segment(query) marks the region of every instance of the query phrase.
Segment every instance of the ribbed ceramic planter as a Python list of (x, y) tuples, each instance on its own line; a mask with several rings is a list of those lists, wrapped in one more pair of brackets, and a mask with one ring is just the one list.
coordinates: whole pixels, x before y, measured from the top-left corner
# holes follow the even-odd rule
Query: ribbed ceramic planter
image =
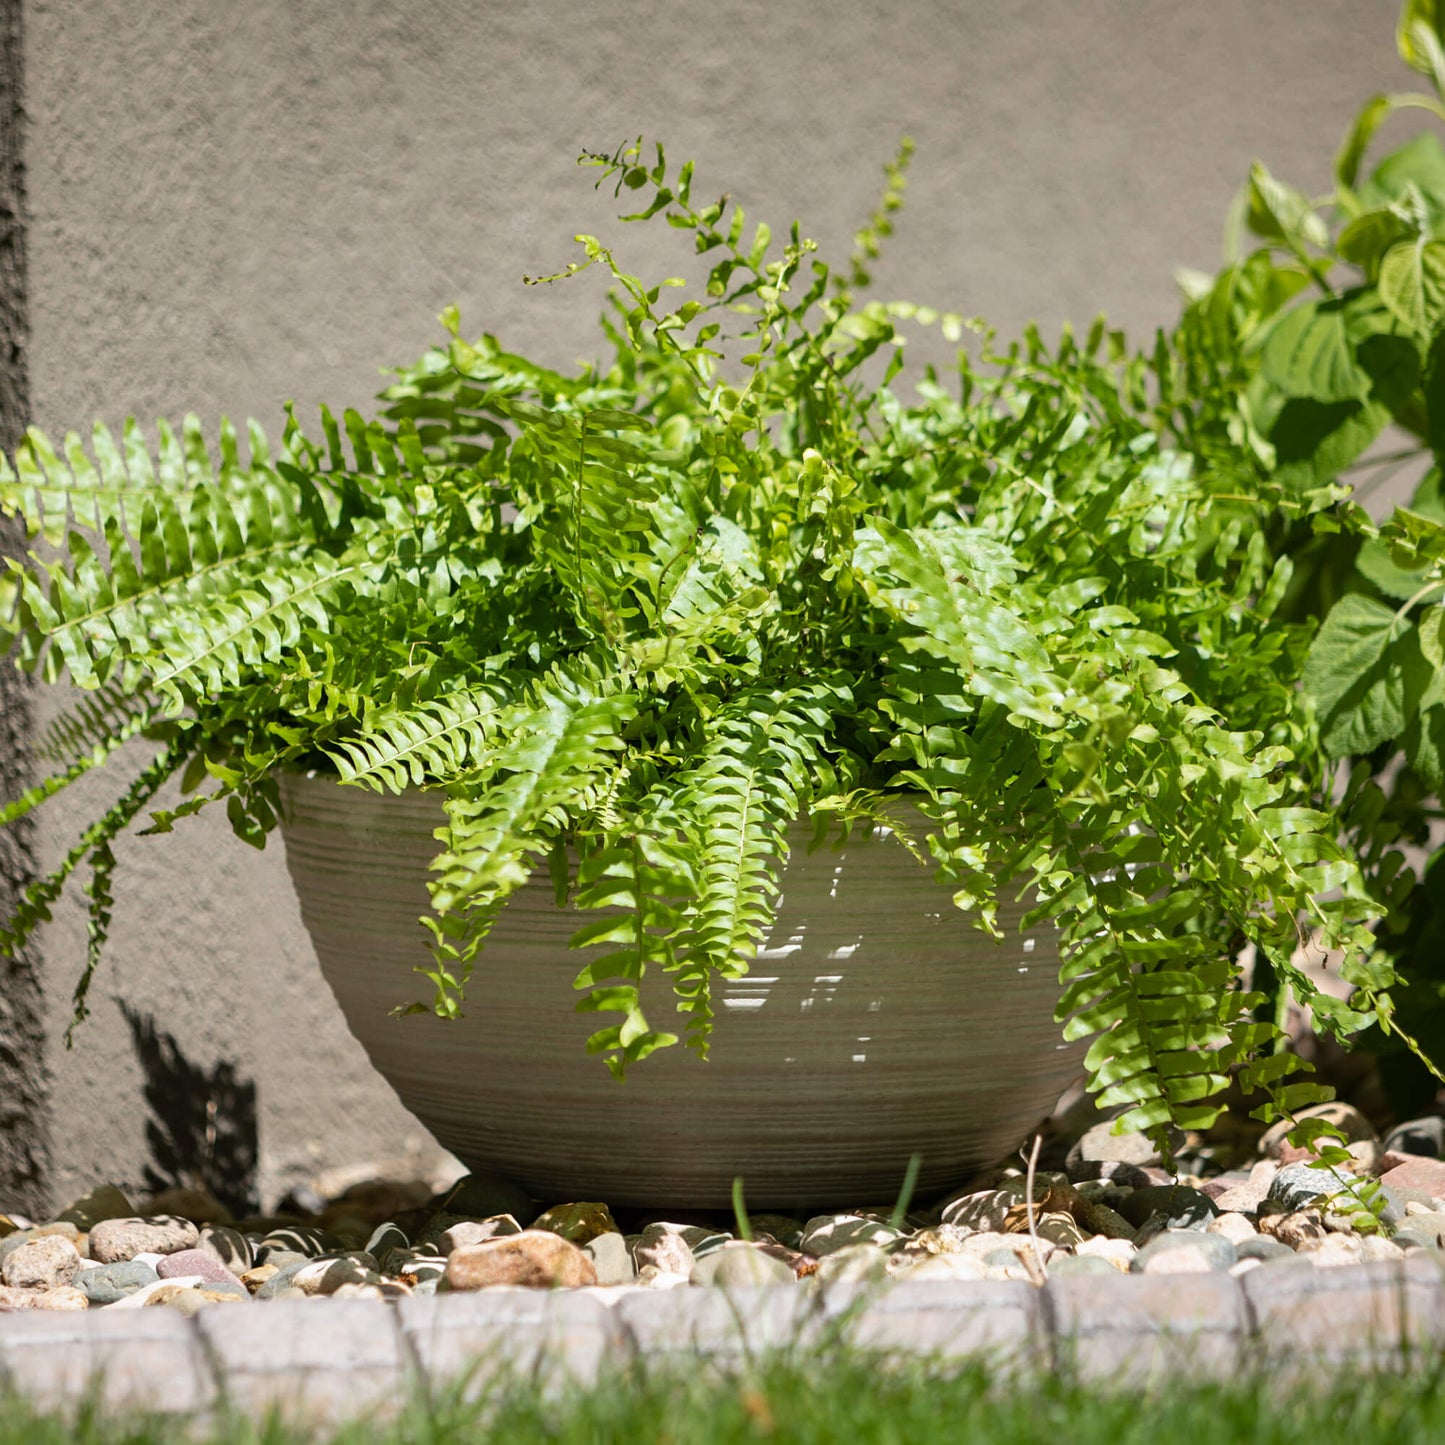
[[(618, 1083), (582, 1047), (600, 1016), (576, 1014), (572, 980), (586, 956), (565, 946), (580, 917), (555, 907), (550, 883), (529, 884), (509, 904), (478, 961), (461, 1022), (388, 1012), (430, 987), (410, 970), (425, 959), (426, 876), (442, 811), (435, 795), (381, 796), (319, 777), (291, 776), (283, 787), (287, 863), (321, 967), (353, 1032), (409, 1109), (468, 1166), (504, 1172), (547, 1200), (584, 1199), (661, 1207), (725, 1207), (738, 1174), (752, 1207), (785, 1208), (891, 1203), (914, 1150), (923, 1153), (920, 1193), (940, 1189), (1016, 1147), (1080, 1070), (1081, 1051), (1062, 1045), (1053, 1014), (1058, 992), (1056, 950), (1048, 930), (1017, 934), (1018, 908), (999, 910), (1007, 942), (995, 943), (967, 923), (926, 870), (895, 842), (882, 837), (808, 855), (800, 836), (784, 876), (781, 912), (766, 947), (743, 980), (715, 985), (716, 1027), (707, 1063), (679, 1047), (658, 1052)], [(674, 1019), (667, 981), (648, 976), (643, 1002), (654, 1028)]]

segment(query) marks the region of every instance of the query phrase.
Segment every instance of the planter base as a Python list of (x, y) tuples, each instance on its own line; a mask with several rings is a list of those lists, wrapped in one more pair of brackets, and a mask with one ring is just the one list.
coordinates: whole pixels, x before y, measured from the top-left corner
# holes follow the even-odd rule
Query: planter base
[[(354, 1034), (409, 1109), (470, 1167), (503, 1172), (546, 1200), (597, 1199), (621, 1206), (726, 1208), (735, 1176), (742, 1176), (750, 1209), (892, 1204), (912, 1153), (922, 1152), (918, 1195), (940, 1190), (1018, 1145), (1081, 1070), (1082, 1046), (1063, 1046), (1054, 1020), (1058, 959), (1050, 930), (1018, 934), (1019, 905), (1000, 909), (1001, 945), (970, 926), (926, 870), (895, 842), (877, 838), (807, 855), (800, 829), (775, 928), (746, 978), (714, 985), (715, 1033), (706, 1063), (679, 1046), (653, 1055), (618, 1084), (582, 1046), (600, 1016), (575, 1014), (572, 981), (587, 955), (566, 948), (580, 915), (555, 908), (550, 884), (528, 885), (509, 904), (478, 961), (461, 1021), (388, 1013), (429, 986), (410, 971), (425, 955), (426, 873), (443, 813), (436, 795), (378, 796), (322, 777), (290, 776), (284, 784), (286, 858), (321, 967)], [(673, 1018), (667, 979), (648, 976), (643, 1003), (655, 1028)]]

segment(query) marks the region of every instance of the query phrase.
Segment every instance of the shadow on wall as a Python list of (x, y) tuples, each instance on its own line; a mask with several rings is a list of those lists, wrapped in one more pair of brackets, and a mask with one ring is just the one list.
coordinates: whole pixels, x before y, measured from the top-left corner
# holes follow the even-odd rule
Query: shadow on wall
[(124, 1001), (119, 1005), (130, 1028), (134, 1047), (145, 1076), (144, 1096), (151, 1116), (145, 1129), (151, 1160), (145, 1167), (144, 1183), (153, 1194), (175, 1187), (205, 1189), (238, 1218), (257, 1213), (258, 1132), (255, 1082), (238, 1077), (234, 1065), (223, 1059), (207, 1070), (187, 1059), (174, 1036), (158, 1029), (153, 1017), (132, 1010)]

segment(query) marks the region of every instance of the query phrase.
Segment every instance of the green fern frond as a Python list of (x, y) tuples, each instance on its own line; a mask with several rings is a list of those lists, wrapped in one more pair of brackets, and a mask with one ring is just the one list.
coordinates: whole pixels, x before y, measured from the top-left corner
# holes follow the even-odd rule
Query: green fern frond
[(421, 786), (433, 779), (455, 775), (480, 765), (500, 706), (497, 690), (486, 686), (461, 689), (408, 709), (394, 709), (372, 716), (363, 734), (334, 741), (325, 750), (336, 764), (342, 781), (400, 793), (407, 785)]
[(700, 745), (698, 765), (668, 785), (676, 792), (676, 808), (695, 855), (695, 894), (679, 917), (674, 985), (679, 1011), (687, 1017), (687, 1044), (706, 1058), (712, 1023), (711, 978), (742, 976), (773, 921), (778, 873), (788, 857), (786, 833), (810, 792), (813, 769), (828, 731), (828, 717), (815, 692), (755, 692), (743, 696), (712, 720)]
[(610, 944), (617, 945), (580, 969), (573, 986), (584, 991), (577, 1011), (622, 1013), (622, 1022), (595, 1031), (587, 1040), (587, 1051), (603, 1055), (615, 1078), (624, 1079), (627, 1066), (677, 1042), (676, 1035), (651, 1029), (643, 1012), (640, 987), (648, 965), (670, 973), (678, 967), (673, 943), (681, 916), (680, 901), (692, 895), (696, 887), (687, 850), (674, 838), (640, 827), (625, 835), (605, 837), (582, 849), (575, 901), (578, 909), (603, 911), (605, 915), (581, 926), (569, 941), (574, 949)]
[(546, 855), (553, 839), (565, 830), (590, 801), (593, 790), (604, 786), (623, 744), (622, 730), (637, 712), (638, 699), (583, 675), (558, 672), (537, 688), (535, 702), (513, 706), (500, 716), (484, 755), (446, 801), (447, 823), (438, 835), (444, 846), (434, 863), (429, 888), (434, 916), (422, 920), (433, 935), (435, 969), (427, 974), (437, 987), (436, 1010), (451, 1013), (498, 909)]

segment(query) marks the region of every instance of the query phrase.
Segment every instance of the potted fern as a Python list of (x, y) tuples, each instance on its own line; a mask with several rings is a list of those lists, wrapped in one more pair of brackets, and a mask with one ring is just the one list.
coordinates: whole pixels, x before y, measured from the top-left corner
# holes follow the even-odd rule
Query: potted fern
[[(1312, 721), (1296, 687), (1309, 636), (1278, 613), (1287, 580), (1261, 543), (1271, 524), (1333, 504), (1238, 490), (1226, 467), (1190, 466), (1148, 427), (1150, 366), (1101, 325), (1050, 350), (1033, 331), (1005, 348), (975, 323), (976, 349), (898, 389), (903, 326), (932, 325), (961, 340), (960, 318), (858, 298), (902, 192), (906, 148), (852, 260), (832, 271), (795, 227), (781, 247), (730, 201), (695, 201), (691, 173), (638, 144), (582, 160), (690, 237), (707, 276), (675, 306), (585, 236), (585, 262), (611, 273), (610, 362), (566, 376), (459, 332), (396, 377), (374, 419), (323, 412), (316, 437), (290, 411), (280, 444), (197, 426), (51, 443), (34, 431), (0, 477), (0, 508), (22, 517), (37, 550), (6, 575), (0, 609), (14, 661), (91, 690), (66, 732), (75, 760), (3, 813), (12, 822), (140, 734), (156, 753), (7, 925), (4, 947), (22, 944), (76, 870), (87, 868), (91, 947), (74, 996), (79, 1021), (112, 908), (113, 838), (148, 813), (148, 832), (220, 803), (239, 838), (260, 847), (279, 826), (323, 968), (373, 1058), (445, 1144), (535, 1185), (652, 1202), (720, 1203), (737, 1172), (760, 1204), (893, 1189), (911, 1152), (924, 1152), (924, 1189), (1014, 1144), (1080, 1068), (1128, 1129), (1207, 1126), (1236, 1071), (1286, 1111), (1320, 1097), (1242, 979), (1252, 951), (1345, 1034), (1384, 1018), (1388, 969), (1365, 966), (1371, 908), (1340, 834)], [(1352, 1003), (1320, 997), (1294, 959), (1304, 930), (1343, 950)], [(406, 1006), (412, 963), (429, 996)]]

